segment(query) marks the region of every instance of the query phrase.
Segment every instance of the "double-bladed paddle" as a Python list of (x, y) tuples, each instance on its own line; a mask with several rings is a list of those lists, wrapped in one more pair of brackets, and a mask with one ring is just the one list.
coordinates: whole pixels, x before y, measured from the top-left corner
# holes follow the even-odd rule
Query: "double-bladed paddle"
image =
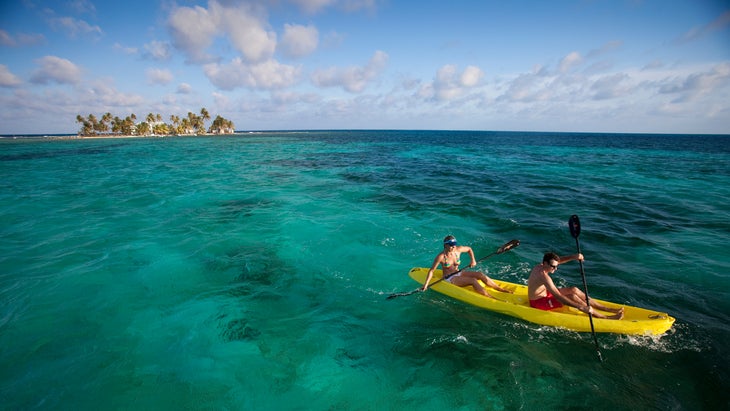
[[(593, 323), (593, 317), (590, 311), (590, 302), (587, 288), (587, 284), (584, 270), (583, 261), (579, 259), (580, 270), (582, 278), (586, 300), (586, 304), (589, 306), (588, 313), (592, 334), (599, 359), (602, 362), (603, 361), (596, 335)], [(579, 219), (577, 215), (572, 215), (569, 220), (569, 228), (572, 236), (575, 240), (578, 254), (582, 253), (581, 252), (580, 246), (578, 238), (581, 228)]]
[[(501, 254), (514, 248), (520, 245), (519, 240), (513, 239), (500, 247), (494, 252), (476, 261), (478, 263), (495, 255)], [(420, 287), (416, 289), (408, 292), (395, 293), (388, 296), (387, 299), (392, 299), (397, 297), (410, 295), (424, 290)], [(444, 277), (443, 277), (429, 285), (433, 286), (435, 284), (447, 279), (463, 271), (465, 268), (459, 270)]]

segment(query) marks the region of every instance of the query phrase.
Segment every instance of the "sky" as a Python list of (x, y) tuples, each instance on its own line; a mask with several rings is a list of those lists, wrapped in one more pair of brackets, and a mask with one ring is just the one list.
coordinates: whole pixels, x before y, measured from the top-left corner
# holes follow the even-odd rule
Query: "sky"
[(297, 0), (121, 1), (69, 0), (65, 1), (17, 0), (0, 3), (0, 134), (62, 134), (79, 132), (76, 115), (111, 113), (122, 118), (134, 113), (141, 119), (149, 113), (184, 116), (202, 108), (235, 122), (236, 130), (395, 129), (730, 134), (730, 0), (594, 0), (514, 1)]

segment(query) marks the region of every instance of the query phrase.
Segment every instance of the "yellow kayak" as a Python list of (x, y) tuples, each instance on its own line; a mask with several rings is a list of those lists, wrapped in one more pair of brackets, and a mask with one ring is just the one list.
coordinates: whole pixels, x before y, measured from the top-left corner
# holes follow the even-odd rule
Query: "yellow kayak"
[[(486, 297), (474, 291), (472, 287), (458, 287), (446, 281), (441, 281), (428, 288), (446, 295), (478, 307), (515, 317), (537, 324), (564, 328), (581, 332), (591, 332), (590, 323), (588, 315), (574, 308), (565, 306), (557, 309), (546, 311), (530, 307), (527, 292), (527, 286), (498, 280), (494, 280), (501, 287), (514, 292), (514, 294), (502, 293), (487, 287), (488, 292), (502, 301)], [(606, 307), (624, 307), (624, 317), (620, 320), (616, 320), (593, 318), (595, 332), (640, 335), (658, 335), (663, 334), (671, 328), (676, 319), (665, 313), (595, 299)], [(429, 269), (417, 267), (410, 270), (409, 276), (422, 285), (425, 280)], [(441, 270), (436, 270), (432, 279), (432, 284), (442, 276)]]

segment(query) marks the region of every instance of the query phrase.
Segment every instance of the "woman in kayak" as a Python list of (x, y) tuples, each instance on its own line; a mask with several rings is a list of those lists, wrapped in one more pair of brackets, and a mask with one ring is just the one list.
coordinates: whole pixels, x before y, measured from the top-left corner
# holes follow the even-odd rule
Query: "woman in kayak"
[(459, 246), (454, 236), (450, 235), (444, 238), (444, 250), (436, 256), (430, 269), (422, 289), (424, 291), (427, 289), (436, 268), (441, 265), (443, 274), (443, 278), (447, 281), (460, 287), (471, 286), (479, 293), (487, 297), (496, 298), (488, 293), (479, 282), (480, 279), (484, 284), (501, 292), (512, 293), (509, 290), (502, 288), (486, 275), (477, 271), (461, 271), (459, 267), (461, 263), (460, 257), (462, 253), (468, 253), (471, 260), (468, 267), (472, 267), (476, 266), (476, 260), (472, 248), (468, 246)]
[[(592, 299), (590, 301), (590, 308), (586, 303), (586, 298), (584, 293), (576, 287), (569, 287), (557, 288), (550, 275), (558, 269), (559, 264), (574, 260), (584, 261), (583, 254), (577, 254), (561, 257), (554, 253), (550, 252), (544, 255), (542, 263), (534, 266), (528, 279), (528, 295), (531, 307), (543, 310), (551, 310), (566, 305), (571, 306), (587, 314), (590, 312), (595, 318), (619, 319), (623, 318), (623, 308), (609, 308)], [(594, 308), (602, 311), (615, 313), (609, 316), (596, 312)]]

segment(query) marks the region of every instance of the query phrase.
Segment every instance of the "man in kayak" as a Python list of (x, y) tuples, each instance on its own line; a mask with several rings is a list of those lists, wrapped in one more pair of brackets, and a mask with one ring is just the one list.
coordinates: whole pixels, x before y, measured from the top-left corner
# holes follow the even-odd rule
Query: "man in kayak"
[(473, 267), (477, 264), (474, 253), (471, 247), (467, 246), (459, 246), (454, 236), (450, 235), (444, 238), (444, 250), (436, 256), (428, 273), (424, 284), (421, 290), (426, 291), (431, 280), (435, 269), (441, 264), (443, 276), (447, 281), (460, 287), (471, 286), (479, 293), (487, 297), (496, 298), (488, 293), (479, 282), (480, 279), (484, 284), (501, 292), (510, 293), (513, 292), (502, 288), (486, 275), (477, 271), (460, 271), (459, 266), (461, 263), (460, 257), (462, 253), (468, 253), (471, 260), (468, 267)]
[[(618, 319), (624, 318), (623, 308), (609, 308), (591, 299), (589, 307), (586, 303), (585, 294), (576, 287), (569, 287), (557, 288), (550, 275), (558, 269), (559, 264), (575, 260), (584, 261), (584, 256), (580, 253), (568, 256), (561, 257), (554, 253), (550, 252), (544, 255), (542, 263), (535, 266), (532, 270), (528, 280), (528, 295), (531, 307), (543, 310), (550, 310), (567, 305), (575, 308), (585, 313), (591, 313), (595, 318)], [(616, 313), (609, 316), (596, 312), (594, 308), (602, 311)]]

